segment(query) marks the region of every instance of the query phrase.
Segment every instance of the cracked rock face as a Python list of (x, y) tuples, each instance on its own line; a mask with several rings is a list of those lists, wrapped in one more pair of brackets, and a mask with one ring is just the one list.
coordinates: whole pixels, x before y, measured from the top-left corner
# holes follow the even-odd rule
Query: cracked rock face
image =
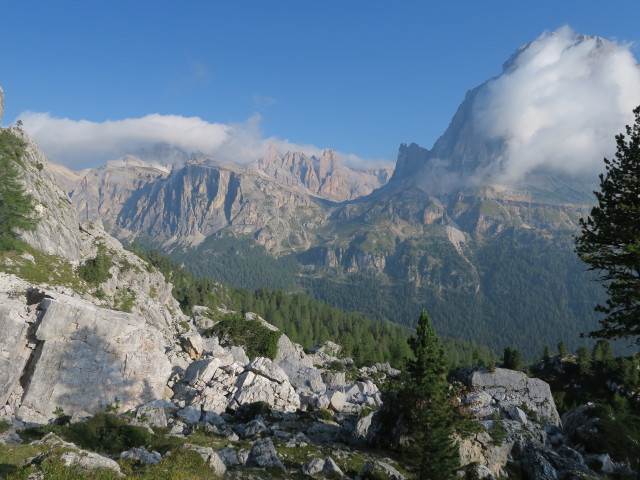
[(477, 370), (471, 375), (469, 383), (472, 389), (481, 389), (498, 402), (503, 409), (510, 410), (524, 403), (530, 409), (537, 413), (540, 419), (549, 424), (560, 425), (561, 422), (548, 384), (540, 379), (527, 377), (525, 373), (497, 367), (494, 373)]
[(27, 333), (31, 322), (35, 321), (35, 315), (31, 314), (23, 303), (15, 301), (0, 299), (0, 330), (2, 334), (0, 338), (0, 406), (4, 406), (14, 388), (17, 384), (24, 368), (32, 350), (27, 347)]
[(23, 398), (17, 417), (26, 422), (47, 423), (56, 408), (61, 407), (69, 415), (77, 411), (95, 413), (104, 409), (106, 404), (113, 404), (116, 396), (122, 409), (130, 409), (140, 404), (163, 398), (166, 383), (172, 369), (162, 349), (163, 339), (161, 334), (133, 315), (98, 308), (88, 302), (61, 295), (58, 300), (46, 299), (41, 304), (40, 322), (35, 333), (37, 345), (27, 368), (28, 375)]

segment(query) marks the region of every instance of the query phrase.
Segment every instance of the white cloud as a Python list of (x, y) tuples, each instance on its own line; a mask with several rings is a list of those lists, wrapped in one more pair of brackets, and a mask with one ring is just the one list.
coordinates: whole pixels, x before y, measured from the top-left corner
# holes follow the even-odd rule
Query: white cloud
[(492, 139), (505, 139), (506, 149), (500, 171), (494, 173), (499, 181), (517, 180), (536, 168), (549, 168), (573, 174), (592, 174), (603, 169), (603, 157), (611, 157), (615, 152), (614, 136), (633, 120), (632, 110), (640, 103), (640, 69), (628, 46), (574, 34), (567, 26), (554, 33), (546, 33), (517, 53), (506, 65), (503, 74), (488, 82), (479, 93), (474, 106), (475, 129)]
[[(121, 157), (125, 154), (151, 148), (159, 143), (172, 145), (189, 153), (196, 152), (208, 155), (221, 162), (228, 162), (245, 165), (266, 154), (269, 146), (274, 146), (279, 152), (299, 151), (316, 156), (322, 154), (322, 149), (309, 145), (301, 145), (274, 137), (265, 138), (260, 128), (261, 117), (256, 114), (243, 123), (226, 124), (210, 123), (197, 117), (152, 114), (139, 118), (100, 122), (56, 118), (47, 113), (25, 112), (20, 115), (24, 128), (36, 141), (49, 158), (74, 170), (100, 166), (107, 162)], [(366, 161), (352, 155), (343, 155), (344, 161), (357, 167), (367, 165)]]

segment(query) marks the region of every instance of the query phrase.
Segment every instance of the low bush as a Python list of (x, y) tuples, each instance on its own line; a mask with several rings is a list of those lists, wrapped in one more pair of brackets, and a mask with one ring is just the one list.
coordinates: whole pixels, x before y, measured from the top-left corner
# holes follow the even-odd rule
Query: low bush
[(88, 283), (98, 285), (112, 277), (109, 271), (113, 263), (110, 257), (106, 253), (104, 245), (99, 245), (97, 255), (92, 259), (87, 260), (84, 264), (78, 267), (77, 271), (78, 275)]
[(265, 416), (269, 414), (272, 410), (270, 405), (266, 402), (262, 401), (255, 402), (241, 405), (236, 411), (234, 415), (234, 419), (241, 423), (245, 423), (255, 418), (259, 415)]
[(48, 433), (52, 432), (66, 440), (74, 443), (80, 447), (90, 450), (110, 454), (117, 454), (132, 448), (146, 446), (152, 444), (153, 436), (146, 428), (130, 425), (124, 418), (108, 413), (99, 413), (85, 422), (80, 422), (63, 426), (54, 424), (28, 428), (20, 431), (20, 436), (25, 440), (29, 441), (41, 438)]
[(243, 347), (250, 358), (259, 357), (266, 357), (273, 360), (277, 354), (278, 342), (282, 332), (265, 327), (259, 320), (247, 320), (239, 314), (227, 314), (225, 318), (213, 327), (205, 332), (205, 336), (209, 336), (218, 335), (222, 341), (234, 345)]

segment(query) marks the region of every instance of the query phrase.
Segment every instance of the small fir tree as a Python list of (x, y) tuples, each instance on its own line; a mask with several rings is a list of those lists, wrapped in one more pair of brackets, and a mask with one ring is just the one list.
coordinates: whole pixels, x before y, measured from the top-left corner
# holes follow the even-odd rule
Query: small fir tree
[(504, 349), (503, 358), (503, 367), (509, 369), (519, 371), (522, 369), (522, 365), (521, 354), (519, 350), (508, 347)]
[(589, 351), (587, 347), (583, 346), (577, 350), (577, 362), (578, 370), (580, 375), (587, 375), (591, 373), (591, 360)]
[(408, 424), (413, 441), (409, 449), (411, 454), (420, 459), (419, 479), (437, 479), (441, 480), (456, 479), (456, 471), (461, 468), (458, 445), (453, 438), (453, 433), (462, 426), (465, 420), (464, 416), (458, 412), (447, 395), (449, 385), (446, 379), (447, 368), (443, 348), (432, 327), (427, 313), (423, 309), (416, 328), (416, 335), (409, 338), (408, 343), (416, 359), (407, 361), (407, 371), (409, 376), (399, 397), (403, 403), (403, 410), (407, 416)]
[(31, 217), (34, 207), (34, 201), (32, 196), (26, 193), (23, 185), (20, 180), (21, 174), (19, 166), (23, 154), (24, 143), (20, 140), (9, 130), (1, 130), (0, 135), (0, 246), (7, 246), (18, 236), (18, 230), (34, 230), (37, 224), (37, 220)]
[(568, 354), (566, 344), (565, 345), (564, 341), (560, 341), (557, 345), (559, 355), (561, 359), (565, 358), (567, 355)]

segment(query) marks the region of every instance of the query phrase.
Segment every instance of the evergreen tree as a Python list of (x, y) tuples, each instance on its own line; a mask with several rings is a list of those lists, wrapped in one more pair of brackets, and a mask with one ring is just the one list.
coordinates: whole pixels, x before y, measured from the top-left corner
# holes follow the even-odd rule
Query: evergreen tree
[(565, 345), (564, 341), (560, 341), (557, 345), (559, 355), (561, 359), (565, 358), (567, 355), (568, 354), (566, 344)]
[(546, 344), (545, 344), (543, 349), (542, 360), (545, 362), (549, 361), (551, 354), (549, 346)]
[(589, 218), (580, 220), (581, 235), (577, 237), (577, 253), (590, 269), (598, 272), (598, 280), (604, 282), (609, 296), (605, 305), (597, 305), (596, 310), (604, 313), (608, 316), (601, 322), (602, 328), (589, 334), (597, 338), (624, 338), (635, 337), (635, 342), (640, 345), (640, 106), (634, 110), (635, 120), (634, 126), (626, 126), (627, 139), (623, 133), (616, 136), (617, 150), (614, 159), (604, 159), (606, 174), (600, 174), (600, 191), (595, 193), (598, 205), (592, 208)]
[(20, 158), (24, 152), (24, 143), (8, 130), (4, 129), (0, 133), (0, 244), (7, 246), (11, 243), (11, 240), (17, 237), (17, 230), (33, 230), (38, 221), (30, 216), (34, 208), (34, 202), (32, 197), (26, 193), (20, 179), (21, 174), (18, 165), (22, 162)]
[(447, 368), (443, 348), (432, 327), (427, 313), (423, 309), (416, 328), (416, 335), (409, 338), (408, 343), (416, 359), (407, 361), (407, 371), (409, 376), (399, 397), (404, 403), (404, 412), (407, 416), (408, 424), (413, 440), (410, 450), (420, 461), (419, 479), (435, 479), (444, 480), (457, 478), (456, 471), (460, 469), (460, 462), (458, 446), (452, 436), (455, 430), (460, 424), (460, 420), (456, 418), (458, 414), (447, 395), (449, 385), (446, 379)]
[(503, 360), (503, 367), (509, 369), (519, 371), (522, 369), (522, 363), (521, 354), (519, 350), (508, 347), (504, 349)]
[(583, 346), (577, 350), (577, 362), (578, 370), (581, 375), (588, 375), (591, 371), (591, 360), (588, 348)]

